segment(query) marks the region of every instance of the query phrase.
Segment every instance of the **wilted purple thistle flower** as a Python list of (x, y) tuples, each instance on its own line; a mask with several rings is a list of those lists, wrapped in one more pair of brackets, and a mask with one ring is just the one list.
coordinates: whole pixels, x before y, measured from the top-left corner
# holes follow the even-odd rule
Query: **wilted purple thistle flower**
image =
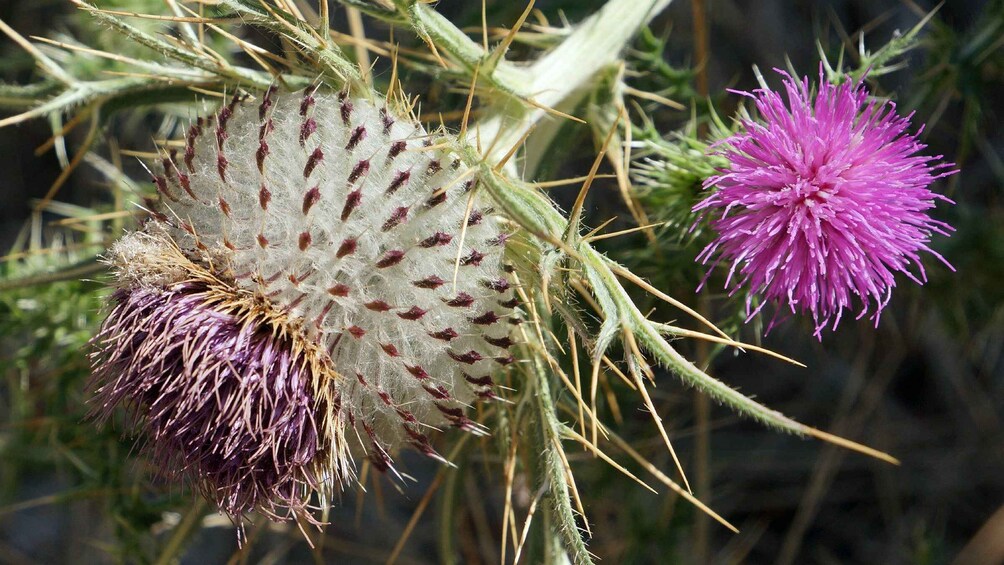
[[(890, 298), (897, 270), (921, 285), (927, 278), (919, 255), (923, 250), (948, 263), (928, 246), (932, 233), (947, 235), (953, 228), (927, 216), (937, 200), (950, 200), (927, 189), (935, 179), (954, 173), (950, 164), (936, 163), (939, 158), (917, 154), (926, 147), (908, 129), (910, 116), (898, 117), (893, 102), (871, 100), (863, 83), (829, 84), (821, 76), (817, 94), (812, 94), (807, 77), (800, 82), (780, 70), (784, 78), (787, 104), (779, 93), (765, 87), (743, 95), (753, 98), (762, 121), (743, 120), (743, 130), (718, 144), (716, 153), (729, 159), (731, 166), (706, 180), (704, 187), (715, 191), (693, 209), (712, 215), (711, 225), (718, 234), (697, 258), (705, 264), (717, 253), (716, 262), (732, 262), (726, 284), (733, 293), (748, 285), (747, 314), (750, 319), (767, 303), (786, 305), (794, 313), (812, 313), (817, 338), (832, 320), (835, 329), (845, 308), (851, 308), (854, 295), (862, 303), (859, 319), (873, 308), (875, 324)], [(763, 300), (754, 308), (754, 294), (762, 295)], [(916, 265), (919, 275), (909, 271), (910, 264)]]
[(161, 197), (143, 231), (128, 235), (114, 245), (109, 256), (117, 278), (116, 304), (95, 341), (94, 371), (99, 415), (109, 417), (117, 404), (128, 404), (134, 425), (142, 428), (157, 459), (166, 466), (176, 461), (180, 472), (232, 517), (254, 508), (275, 519), (306, 517), (309, 496), (317, 490), (323, 501), (355, 473), (354, 456), (367, 457), (379, 471), (393, 470), (393, 454), (404, 444), (438, 460), (428, 430), (450, 426), (474, 433), (485, 432), (464, 410), (476, 399), (495, 399), (493, 372), (513, 362), (509, 333), (516, 299), (503, 263), (507, 233), (478, 185), (478, 170), (467, 168), (448, 134), (430, 134), (411, 117), (373, 100), (310, 90), (297, 95), (268, 90), (253, 105), (238, 96), (211, 118), (199, 118), (188, 130), (184, 150), (166, 154), (153, 181)]
[(141, 287), (119, 289), (112, 297), (116, 304), (98, 334), (94, 377), (101, 385), (94, 400), (97, 417), (108, 420), (118, 404), (126, 405), (131, 425), (144, 425), (155, 463), (163, 472), (189, 480), (221, 509), (234, 517), (256, 509), (278, 520), (283, 513), (310, 518), (305, 507), (310, 494), (321, 482), (313, 466), (321, 447), (316, 418), (319, 402), (312, 392), (310, 361), (305, 352), (295, 350), (289, 336), (283, 335), (266, 323), (257, 323), (251, 311), (219, 311), (219, 289), (210, 288), (204, 281), (186, 281), (162, 289)]

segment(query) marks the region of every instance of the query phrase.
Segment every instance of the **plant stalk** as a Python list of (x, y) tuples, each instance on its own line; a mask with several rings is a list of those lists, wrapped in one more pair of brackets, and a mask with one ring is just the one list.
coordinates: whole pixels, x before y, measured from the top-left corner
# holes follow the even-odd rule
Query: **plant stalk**
[(672, 0), (610, 0), (596, 13), (579, 24), (573, 33), (557, 47), (537, 61), (528, 69), (529, 85), (525, 90), (537, 105), (529, 107), (520, 101), (504, 100), (498, 104), (492, 117), (480, 123), (472, 135), (480, 135), (483, 144), (492, 146), (487, 158), (491, 162), (497, 162), (549, 113), (544, 108), (560, 109), (575, 105), (589, 90), (593, 79), (601, 70), (618, 61), (622, 51), (639, 29), (670, 4)]

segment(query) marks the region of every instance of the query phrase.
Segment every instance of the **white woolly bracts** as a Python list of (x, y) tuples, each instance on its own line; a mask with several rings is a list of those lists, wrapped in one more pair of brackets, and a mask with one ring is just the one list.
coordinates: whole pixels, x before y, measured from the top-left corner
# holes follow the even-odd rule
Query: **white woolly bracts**
[[(297, 437), (297, 453), (312, 453), (313, 462), (297, 461), (296, 488), (307, 495), (321, 483), (343, 482), (354, 467), (344, 460), (354, 454), (367, 456), (378, 470), (392, 469), (394, 453), (406, 443), (440, 460), (428, 437), (429, 430), (452, 426), (475, 434), (486, 431), (467, 416), (467, 407), (477, 399), (496, 399), (492, 374), (514, 361), (509, 352), (516, 297), (502, 260), (507, 236), (489, 201), (476, 189), (479, 176), (451, 151), (446, 134), (433, 139), (419, 124), (369, 100), (313, 91), (282, 95), (274, 88), (262, 94), (255, 104), (237, 96), (213, 117), (198, 119), (187, 131), (185, 148), (167, 154), (154, 181), (161, 197), (143, 231), (131, 234), (112, 247), (110, 260), (118, 274), (118, 305), (129, 304), (131, 291), (191, 298), (192, 291), (211, 298), (209, 307), (244, 323), (265, 323), (263, 330), (281, 337), (305, 369), (296, 371), (303, 393), (282, 396), (312, 402), (309, 423), (317, 429), (316, 448), (306, 449)], [(95, 381), (104, 404), (133, 403), (141, 425), (159, 411), (158, 399), (142, 394), (105, 394), (129, 389), (129, 375), (113, 377), (105, 367), (130, 368), (130, 360), (116, 358), (159, 346), (157, 335), (124, 349), (115, 340), (138, 338), (104, 331), (96, 340)], [(231, 397), (212, 400), (221, 407), (242, 402), (241, 391), (264, 377), (283, 380), (279, 372), (267, 370), (244, 374), (221, 369), (209, 377), (198, 367), (206, 358), (196, 356), (171, 365), (162, 378), (174, 382), (226, 378)], [(282, 406), (266, 393), (246, 417), (266, 430)], [(242, 352), (216, 350), (208, 346), (192, 354), (211, 351), (215, 363), (232, 357), (254, 368)], [(179, 250), (191, 263), (154, 258), (167, 247)], [(213, 282), (193, 287), (191, 270), (210, 273)], [(119, 331), (129, 324), (128, 313), (119, 312), (114, 324)], [(256, 503), (224, 507), (233, 513), (262, 507)], [(234, 337), (225, 347), (242, 347), (251, 343)], [(264, 350), (272, 354), (280, 346), (270, 341)], [(249, 463), (247, 481), (260, 471)], [(200, 382), (199, 389), (211, 395), (212, 385)]]

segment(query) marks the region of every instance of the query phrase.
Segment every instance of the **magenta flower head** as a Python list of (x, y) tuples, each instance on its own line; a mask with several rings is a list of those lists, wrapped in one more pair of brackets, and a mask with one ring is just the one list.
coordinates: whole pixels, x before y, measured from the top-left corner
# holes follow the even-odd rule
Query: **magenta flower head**
[(443, 132), (428, 132), (404, 110), (371, 98), (315, 91), (284, 95), (272, 88), (256, 97), (236, 97), (211, 117), (198, 118), (188, 130), (184, 148), (165, 154), (152, 181), (160, 194), (143, 229), (119, 240), (109, 252), (116, 286), (109, 315), (93, 342), (94, 410), (99, 419), (110, 419), (121, 405), (160, 468), (192, 484), (232, 518), (254, 510), (274, 519), (312, 519), (310, 506), (323, 504), (356, 475), (355, 460), (365, 458), (378, 471), (395, 472), (395, 454), (406, 445), (441, 461), (429, 438), (430, 431), (452, 427), (479, 435), (487, 431), (468, 416), (467, 408), (478, 399), (495, 400), (493, 374), (513, 362), (510, 334), (518, 299), (504, 260), (508, 232), (479, 183), (479, 170), (466, 167), (458, 141)]
[(870, 98), (864, 84), (847, 81), (837, 85), (825, 82), (821, 70), (818, 91), (814, 93), (806, 77), (800, 82), (779, 70), (784, 79), (787, 103), (780, 93), (766, 88), (739, 93), (753, 98), (761, 121), (742, 120), (743, 130), (717, 144), (716, 153), (729, 159), (730, 167), (707, 179), (703, 185), (714, 192), (693, 209), (708, 215), (717, 237), (697, 257), (704, 264), (717, 255), (711, 267), (722, 261), (731, 263), (726, 285), (734, 293), (745, 286), (749, 291), (746, 307), (748, 321), (769, 302), (813, 317), (817, 338), (829, 323), (836, 329), (845, 308), (859, 308), (858, 319), (869, 313), (876, 324), (891, 295), (897, 271), (921, 285), (927, 280), (919, 254), (926, 251), (952, 267), (928, 246), (933, 233), (947, 235), (953, 228), (927, 215), (938, 200), (951, 201), (927, 188), (935, 179), (955, 173), (951, 165), (919, 153), (926, 147), (908, 130), (910, 117), (898, 117), (894, 103)]

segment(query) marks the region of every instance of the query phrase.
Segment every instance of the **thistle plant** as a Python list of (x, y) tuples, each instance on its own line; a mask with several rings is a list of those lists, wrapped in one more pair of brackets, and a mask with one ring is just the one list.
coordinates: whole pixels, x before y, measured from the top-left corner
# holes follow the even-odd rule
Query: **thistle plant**
[[(787, 433), (820, 438), (892, 463), (892, 456), (796, 422), (713, 378), (674, 347), (673, 339), (684, 338), (786, 358), (731, 338), (700, 314), (596, 249), (595, 242), (611, 235), (588, 230), (585, 202), (604, 157), (624, 168), (619, 139), (628, 144), (633, 130), (623, 105), (624, 85), (620, 55), (638, 31), (670, 1), (611, 0), (596, 14), (542, 43), (554, 48), (521, 66), (506, 58), (534, 3), (493, 48), (472, 39), (423, 1), (345, 1), (354, 17), (363, 13), (417, 39), (423, 50), (403, 50), (329, 28), (329, 4), (250, 0), (223, 0), (191, 8), (171, 0), (168, 14), (138, 14), (75, 2), (100, 25), (156, 54), (146, 59), (65, 43), (59, 48), (121, 63), (117, 78), (77, 76), (8, 26), (2, 29), (33, 55), (52, 86), (48, 97), (3, 124), (44, 116), (91, 117), (97, 132), (101, 113), (155, 103), (188, 122), (144, 156), (150, 173), (140, 220), (102, 255), (112, 274), (107, 317), (92, 341), (92, 410), (97, 419), (111, 422), (124, 407), (127, 433), (137, 436), (155, 462), (237, 522), (250, 513), (324, 527), (324, 511), (371, 469), (399, 482), (409, 479), (398, 467), (402, 450), (415, 450), (450, 467), (469, 436), (491, 436), (506, 479), (502, 562), (510, 545), (518, 561), (535, 522), (539, 561), (591, 563), (583, 533), (591, 528), (565, 447), (573, 443), (641, 483), (611, 452), (616, 450), (642, 465), (651, 476), (732, 530), (734, 526), (694, 497), (651, 391), (659, 366), (742, 416)], [(535, 179), (527, 147), (552, 147), (562, 125), (577, 119), (598, 83), (610, 89), (611, 105), (595, 111), (605, 144), (569, 210), (561, 210), (543, 189), (562, 181)], [(667, 473), (645, 459), (610, 426), (603, 387), (622, 379), (648, 413), (677, 470)], [(910, 257), (940, 225), (922, 215), (935, 197), (925, 187), (933, 176), (927, 159), (905, 160), (912, 195), (886, 206), (908, 206), (908, 220), (882, 225), (915, 229), (897, 249)], [(461, 93), (448, 110), (460, 116), (453, 128), (424, 121), (404, 75), (431, 72)], [(686, 178), (722, 187), (698, 209), (728, 207), (737, 158), (750, 151), (735, 137), (736, 151), (704, 155)], [(867, 105), (861, 127), (884, 129), (862, 151), (889, 140), (894, 158), (872, 161), (871, 173), (897, 167), (919, 146), (903, 133), (905, 121)], [(851, 137), (866, 94), (850, 85), (824, 88), (821, 101), (836, 97), (843, 113), (832, 124)], [(634, 287), (682, 312), (691, 322), (678, 325), (649, 319), (628, 289)], [(537, 491), (518, 540), (512, 500), (517, 473)], [(885, 275), (902, 264), (900, 255), (885, 261), (886, 269), (854, 289), (874, 297), (892, 285)], [(371, 72), (365, 47), (390, 56), (389, 79), (381, 85)], [(247, 40), (236, 21), (279, 39), (282, 49), (268, 50)], [(844, 298), (821, 301), (806, 307), (824, 323), (848, 304)], [(743, 251), (719, 241), (708, 248), (741, 263)], [(167, 35), (134, 24), (135, 18), (171, 22)], [(231, 48), (221, 53), (204, 42), (208, 34)], [(768, 272), (752, 286), (773, 289)], [(236, 64), (238, 49), (257, 67)], [(805, 110), (808, 92), (792, 90)], [(708, 147), (694, 137), (689, 152)], [(545, 518), (533, 522), (538, 503)]]

